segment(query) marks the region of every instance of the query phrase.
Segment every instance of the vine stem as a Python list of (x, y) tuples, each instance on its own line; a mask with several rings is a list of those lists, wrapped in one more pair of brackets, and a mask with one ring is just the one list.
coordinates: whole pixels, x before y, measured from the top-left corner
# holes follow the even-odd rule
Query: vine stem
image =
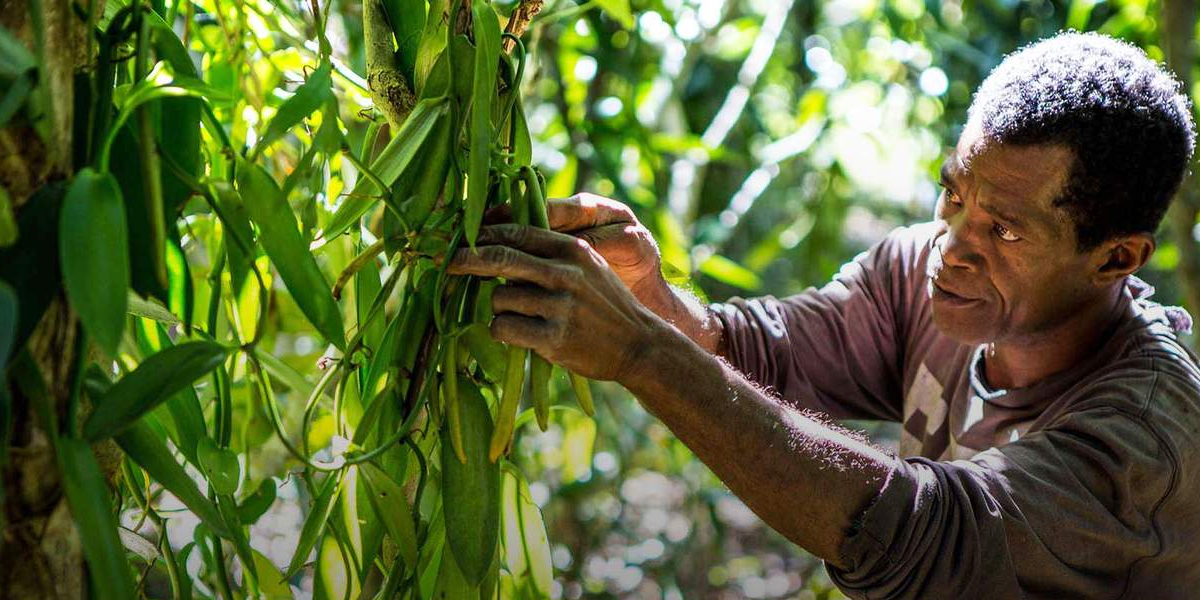
[(380, 238), (352, 260), (352, 261), (340, 274), (332, 289), (332, 296), (336, 299), (340, 299), (342, 291), (352, 277), (368, 263), (374, 260), (384, 249), (386, 238)]
[(504, 37), (503, 48), (505, 52), (511, 53), (516, 44), (514, 38), (520, 39), (533, 19), (543, 8), (544, 0), (522, 0), (513, 11), (503, 33), (510, 34), (515, 38)]

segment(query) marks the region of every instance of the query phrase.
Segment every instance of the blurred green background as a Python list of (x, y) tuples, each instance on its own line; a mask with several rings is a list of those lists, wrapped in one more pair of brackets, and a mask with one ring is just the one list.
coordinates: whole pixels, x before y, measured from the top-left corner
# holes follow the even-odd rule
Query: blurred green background
[[(788, 295), (825, 282), (843, 263), (899, 225), (930, 219), (937, 192), (936, 173), (946, 147), (955, 142), (975, 87), (1008, 51), (1063, 29), (1098, 30), (1129, 40), (1162, 60), (1158, 3), (1151, 1), (695, 0), (548, 0), (525, 40), (532, 60), (526, 74), (525, 107), (536, 144), (533, 157), (549, 176), (552, 197), (588, 190), (630, 204), (659, 240), (668, 277), (710, 301), (765, 294)], [(678, 599), (771, 598), (837, 598), (819, 562), (766, 527), (664, 428), (618, 386), (597, 384), (599, 410), (595, 422), (570, 412), (557, 412), (548, 434), (519, 436), (514, 455), (545, 515), (552, 544), (558, 597)], [(316, 52), (307, 3), (294, 0), (201, 1), (185, 36), (212, 86), (234, 90), (235, 104), (218, 107), (236, 139), (246, 139), (300, 80)], [(254, 546), (280, 566), (289, 559), (308, 503), (287, 471), (286, 455), (263, 417), (247, 407), (242, 435), (255, 478), (275, 475), (281, 491), (273, 508), (252, 530)], [(370, 101), (362, 87), (361, 2), (338, 0), (329, 7), (329, 36), (334, 46), (344, 121), (357, 148), (365, 134)], [(337, 205), (350, 166), (338, 161), (300, 177), (290, 196), (310, 231)], [(301, 315), (285, 297), (269, 327), (276, 355), (308, 374), (322, 352)], [(1166, 234), (1145, 278), (1158, 287), (1160, 302), (1181, 304), (1176, 248)], [(282, 145), (270, 155), (277, 173), (295, 169), (304, 144)], [(315, 431), (315, 448), (329, 443), (332, 419)], [(212, 220), (198, 216), (190, 224), (200, 240)], [(890, 444), (892, 428), (871, 426), (879, 443)], [(229, 66), (248, 56), (256, 63), (248, 74)], [(797, 504), (820, 490), (793, 490)], [(288, 419), (298, 418), (299, 403), (290, 403)], [(497, 2), (498, 11), (507, 15), (513, 3)], [(300, 591), (312, 593), (307, 575)], [(171, 520), (187, 528), (187, 517)]]

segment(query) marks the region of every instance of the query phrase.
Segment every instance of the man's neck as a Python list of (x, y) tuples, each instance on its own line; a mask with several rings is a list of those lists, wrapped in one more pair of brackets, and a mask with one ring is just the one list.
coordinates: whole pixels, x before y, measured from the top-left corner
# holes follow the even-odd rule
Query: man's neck
[(984, 372), (990, 386), (999, 389), (1023, 388), (1071, 367), (1095, 350), (1096, 346), (1109, 331), (1124, 305), (1125, 285), (1121, 284), (1106, 292), (1100, 301), (1090, 303), (1057, 326), (1032, 338), (991, 344), (984, 352)]

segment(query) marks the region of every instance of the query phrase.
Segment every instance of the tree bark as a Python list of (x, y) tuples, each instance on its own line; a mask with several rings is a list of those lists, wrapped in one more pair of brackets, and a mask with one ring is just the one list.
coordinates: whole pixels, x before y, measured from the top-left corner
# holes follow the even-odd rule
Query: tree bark
[[(88, 597), (86, 570), (79, 538), (62, 490), (50, 439), (35, 418), (30, 400), (11, 388), (13, 427), (7, 461), (0, 469), (5, 491), (3, 509), (6, 518), (0, 545), (0, 600), (81, 600)], [(50, 181), (67, 179), (72, 171), (73, 76), (87, 62), (86, 25), (73, 12), (69, 0), (43, 0), (39, 3), (28, 3), (23, 0), (0, 0), (0, 24), (24, 43), (39, 60), (42, 110), (48, 134), (43, 138), (31, 125), (13, 124), (0, 131), (0, 183), (11, 198), (17, 214), (33, 192)], [(76, 318), (60, 293), (44, 314), (26, 346), (41, 371), (48, 397), (58, 415), (64, 413), (69, 391), (67, 376), (74, 358)], [(111, 443), (97, 450), (101, 464), (111, 474), (119, 462), (120, 454)], [(41, 15), (29, 14), (30, 6), (40, 6)], [(98, 11), (103, 10), (103, 0), (95, 0)]]
[[(1176, 269), (1183, 288), (1185, 306), (1195, 315), (1200, 309), (1200, 247), (1194, 233), (1200, 208), (1200, 196), (1195, 175), (1196, 163), (1194, 158), (1192, 166), (1167, 214), (1167, 223), (1173, 240), (1178, 250), (1179, 261)], [(1161, 44), (1165, 52), (1167, 66), (1174, 72), (1179, 79), (1185, 92), (1191, 95), (1195, 57), (1195, 46), (1194, 33), (1197, 21), (1197, 0), (1163, 0), (1161, 7), (1160, 29)]]

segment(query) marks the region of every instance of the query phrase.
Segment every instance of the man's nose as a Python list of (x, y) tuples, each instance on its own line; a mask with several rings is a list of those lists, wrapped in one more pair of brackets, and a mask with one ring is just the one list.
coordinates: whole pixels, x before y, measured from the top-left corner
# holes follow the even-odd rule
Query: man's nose
[(978, 239), (977, 235), (964, 210), (945, 218), (945, 231), (938, 243), (944, 266), (964, 268), (973, 271), (978, 269), (982, 259), (981, 255), (978, 250)]

